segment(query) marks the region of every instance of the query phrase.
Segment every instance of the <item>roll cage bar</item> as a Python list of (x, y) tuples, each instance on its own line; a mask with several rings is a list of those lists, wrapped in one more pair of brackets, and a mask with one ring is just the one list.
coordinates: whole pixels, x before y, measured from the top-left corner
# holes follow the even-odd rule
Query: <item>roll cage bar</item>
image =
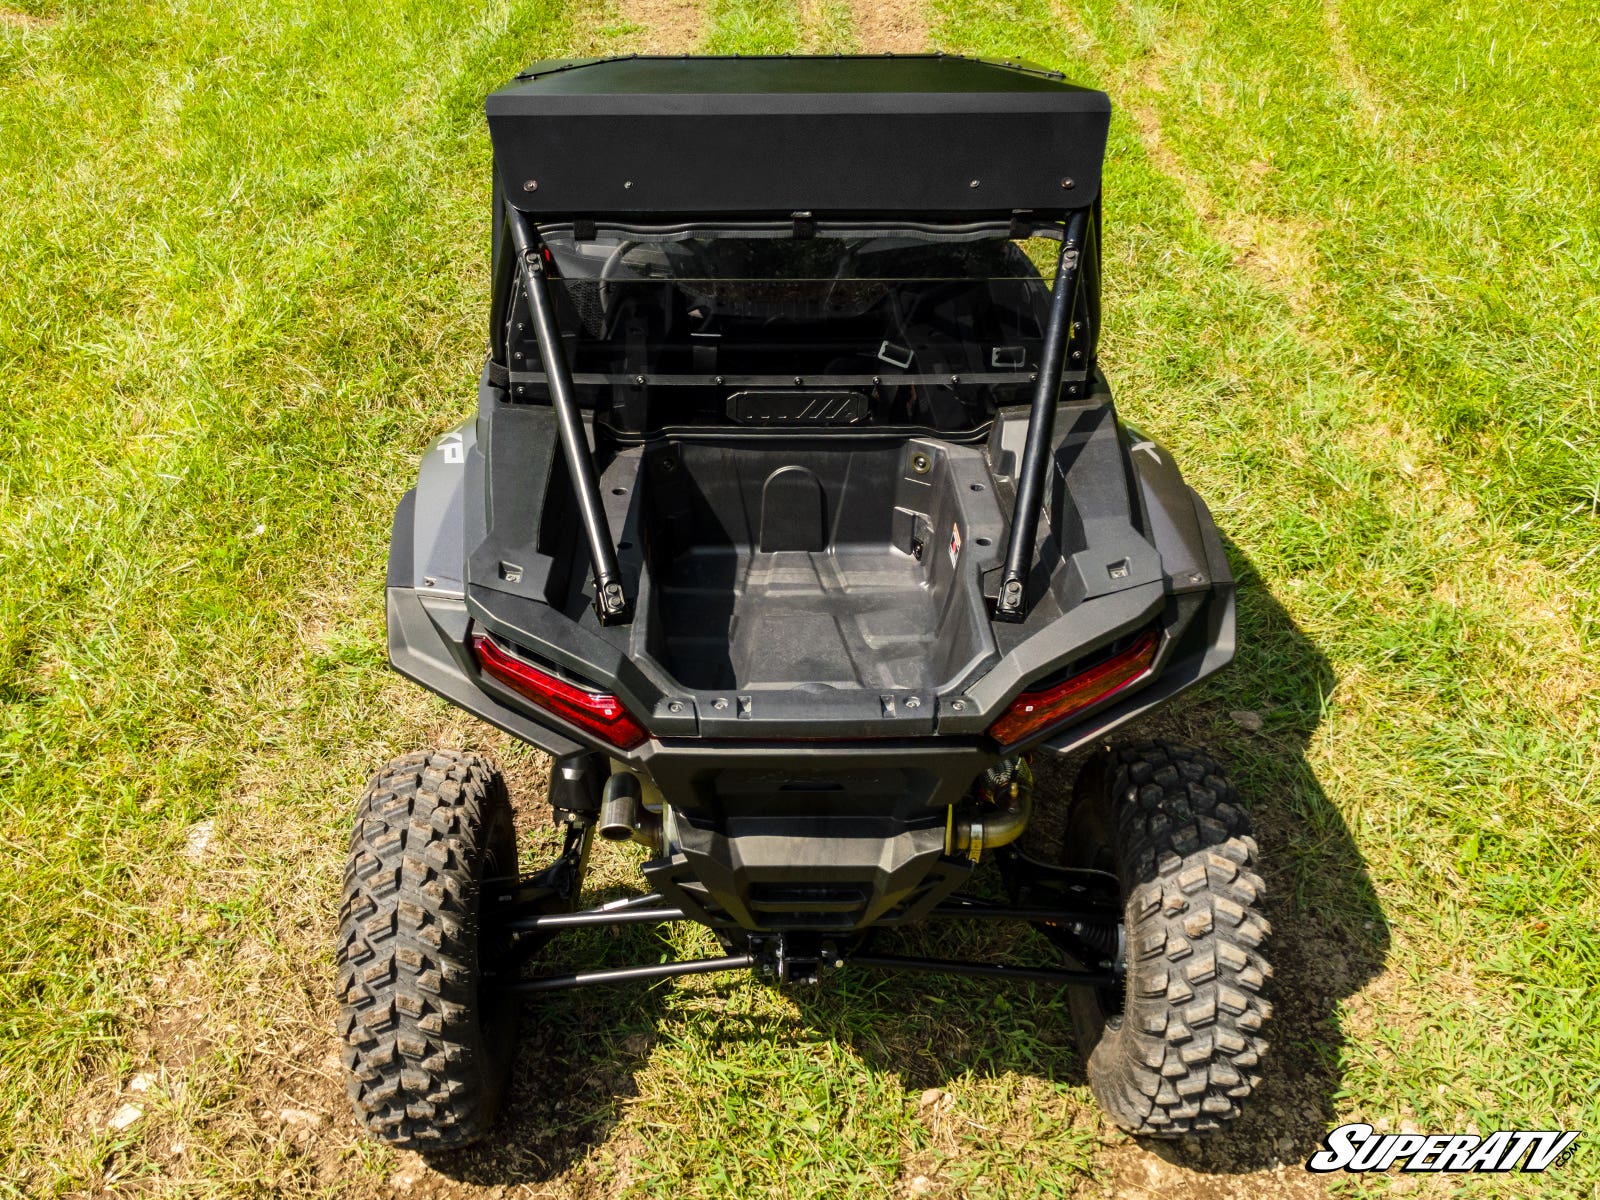
[[(1050, 305), (1033, 395), (994, 618), (1011, 624), (1025, 621), (1028, 612), (1027, 579), (1031, 572), (1065, 363), (1069, 353), (1083, 356), (1085, 387), (1093, 380), (1098, 311), (1094, 289), (1082, 297), (1086, 263), (1098, 265), (1098, 203), (1066, 211), (1060, 225), (1013, 221), (1009, 226), (969, 224), (966, 229), (1004, 231), (1013, 237), (1041, 233), (1059, 238)], [(514, 272), (526, 293), (531, 320), (590, 559), (597, 617), (604, 626), (627, 623), (633, 606), (623, 587), (616, 547), (599, 492), (598, 477), (574, 394), (574, 381), (557, 321), (549, 284), (554, 262), (532, 217), (497, 198), (506, 240), (496, 237), (496, 260), (508, 249), (514, 258)], [(502, 271), (497, 260), (491, 361), (504, 356), (505, 318), (510, 309), (513, 271)], [(795, 214), (795, 233), (801, 237), (831, 227), (811, 220), (810, 214)], [(907, 223), (887, 222), (881, 228), (905, 229)], [(588, 221), (584, 232), (592, 235), (596, 223)], [(928, 225), (929, 232), (953, 227)], [(849, 223), (848, 229), (862, 229), (863, 223)]]

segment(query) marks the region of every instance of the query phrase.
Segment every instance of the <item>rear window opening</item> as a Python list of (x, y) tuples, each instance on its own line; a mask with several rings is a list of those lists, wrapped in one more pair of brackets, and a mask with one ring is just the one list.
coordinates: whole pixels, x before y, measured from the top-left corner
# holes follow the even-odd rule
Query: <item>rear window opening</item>
[[(892, 427), (954, 435), (984, 431), (999, 406), (1028, 403), (1039, 366), (1050, 292), (1034, 260), (1049, 258), (1055, 243), (1043, 237), (1014, 241), (1000, 232), (956, 240), (904, 231), (795, 237), (791, 231), (609, 233), (580, 240), (556, 226), (545, 231), (558, 318), (579, 404), (595, 410), (597, 423), (622, 440), (672, 427), (782, 428)], [(519, 288), (508, 315), (512, 401), (546, 400), (546, 380)]]

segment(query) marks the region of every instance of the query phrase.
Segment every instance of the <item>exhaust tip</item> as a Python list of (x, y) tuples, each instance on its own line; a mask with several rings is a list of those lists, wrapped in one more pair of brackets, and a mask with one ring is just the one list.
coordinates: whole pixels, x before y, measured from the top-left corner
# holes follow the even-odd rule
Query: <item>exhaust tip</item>
[(602, 838), (616, 843), (632, 840), (640, 824), (643, 813), (641, 802), (641, 788), (638, 779), (628, 771), (611, 774), (604, 786), (599, 819), (596, 828)]

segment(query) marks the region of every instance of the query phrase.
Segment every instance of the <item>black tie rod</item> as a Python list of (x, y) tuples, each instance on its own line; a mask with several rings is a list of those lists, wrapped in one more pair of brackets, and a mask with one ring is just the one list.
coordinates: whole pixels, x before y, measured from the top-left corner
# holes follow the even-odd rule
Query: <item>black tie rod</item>
[(521, 276), (528, 298), (533, 325), (559, 427), (560, 439), (590, 553), (595, 589), (595, 609), (602, 624), (621, 624), (629, 619), (629, 605), (622, 586), (619, 564), (600, 495), (597, 476), (574, 398), (571, 375), (554, 317), (542, 242), (527, 216), (507, 204), (506, 211), (509, 230), (518, 258)]
[(754, 955), (746, 953), (714, 958), (687, 960), (631, 967), (600, 969), (529, 979), (516, 979), (501, 985), (502, 992), (533, 993), (566, 990), (594, 985), (648, 981), (697, 974), (704, 974), (753, 967), (757, 961)]
[(1023, 621), (1027, 613), (1026, 588), (1033, 561), (1035, 539), (1054, 438), (1054, 425), (1064, 364), (1076, 302), (1090, 209), (1073, 210), (1068, 216), (1062, 237), (1040, 365), (1019, 475), (1006, 556), (995, 612), (996, 619), (1014, 623)]

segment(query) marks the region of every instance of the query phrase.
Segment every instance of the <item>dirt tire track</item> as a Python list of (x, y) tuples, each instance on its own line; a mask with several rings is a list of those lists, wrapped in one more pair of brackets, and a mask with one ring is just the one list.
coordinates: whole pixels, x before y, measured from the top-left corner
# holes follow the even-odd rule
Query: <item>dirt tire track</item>
[(918, 53), (930, 50), (928, 25), (924, 6), (916, 0), (852, 0), (851, 7), (858, 42), (863, 53)]
[(643, 35), (633, 40), (632, 49), (640, 53), (653, 54), (686, 54), (694, 52), (704, 40), (707, 22), (706, 5), (698, 0), (618, 0), (617, 11), (623, 21), (644, 31)]

